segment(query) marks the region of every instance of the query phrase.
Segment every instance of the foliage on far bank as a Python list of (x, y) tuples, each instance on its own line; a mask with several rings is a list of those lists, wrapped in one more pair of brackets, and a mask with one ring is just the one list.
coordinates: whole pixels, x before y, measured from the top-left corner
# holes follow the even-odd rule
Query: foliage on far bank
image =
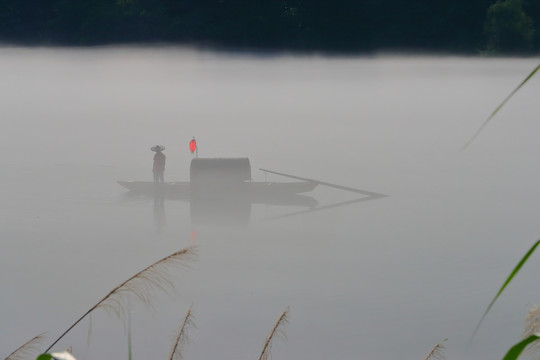
[(523, 0), (499, 0), (488, 8), (485, 26), (485, 31), (487, 38), (487, 42), (486, 46), (488, 51), (512, 53), (527, 52), (533, 50), (533, 37), (535, 32), (532, 18), (527, 15), (523, 9)]
[(0, 0), (0, 42), (36, 45), (98, 45), (120, 43), (154, 43), (158, 42), (244, 49), (343, 52), (366, 52), (380, 50), (412, 50), (472, 53), (485, 50), (502, 52), (540, 51), (540, 38), (534, 26), (540, 24), (540, 5), (538, 1), (504, 0), (464, 0), (442, 1), (418, 0), (405, 1), (395, 0), (341, 0), (327, 1), (271, 0), (253, 1), (243, 0), (104, 0)]

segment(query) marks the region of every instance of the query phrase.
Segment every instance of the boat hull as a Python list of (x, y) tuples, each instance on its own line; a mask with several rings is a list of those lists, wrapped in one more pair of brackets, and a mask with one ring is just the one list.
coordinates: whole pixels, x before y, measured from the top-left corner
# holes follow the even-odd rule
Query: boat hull
[(316, 206), (317, 202), (311, 197), (297, 195), (312, 191), (318, 184), (314, 182), (285, 182), (281, 183), (273, 182), (243, 182), (232, 188), (228, 186), (212, 188), (210, 191), (193, 186), (190, 182), (174, 182), (156, 183), (148, 181), (118, 181), (119, 184), (134, 194), (142, 194), (152, 196), (162, 196), (167, 198), (197, 201), (202, 198), (206, 200), (224, 200), (228, 199), (245, 200), (251, 203), (259, 203), (281, 205)]

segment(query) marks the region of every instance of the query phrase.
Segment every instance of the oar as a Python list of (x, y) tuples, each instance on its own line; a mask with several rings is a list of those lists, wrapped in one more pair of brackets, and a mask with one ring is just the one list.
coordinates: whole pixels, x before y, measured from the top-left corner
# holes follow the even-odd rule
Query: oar
[(313, 183), (338, 189), (357, 193), (377, 198), (388, 196), (386, 195), (362, 190), (344, 186), (321, 181), (313, 179), (296, 176), (282, 173), (265, 169), (258, 169), (265, 172), (272, 173), (278, 175), (295, 179)]

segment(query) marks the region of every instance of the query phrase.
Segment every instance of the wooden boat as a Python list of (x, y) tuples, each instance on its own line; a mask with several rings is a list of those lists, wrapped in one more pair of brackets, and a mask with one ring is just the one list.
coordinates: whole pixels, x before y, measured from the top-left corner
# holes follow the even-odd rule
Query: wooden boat
[[(303, 193), (312, 191), (318, 184), (313, 182), (245, 182), (244, 185), (248, 193), (252, 198), (256, 199), (274, 196), (285, 196)], [(174, 195), (178, 198), (189, 198), (191, 194), (191, 190), (192, 186), (190, 182), (174, 182), (156, 183), (149, 181), (117, 181), (118, 184), (129, 190), (134, 192), (149, 195), (153, 195), (157, 190), (167, 195)]]
[[(191, 224), (235, 224), (248, 225), (250, 217), (252, 204), (257, 203), (271, 205), (306, 207), (306, 209), (274, 217), (275, 218), (292, 216), (386, 197), (386, 195), (359, 189), (264, 169), (259, 169), (265, 172), (293, 179), (295, 182), (254, 182), (251, 178), (251, 170), (249, 159), (245, 158), (229, 159), (205, 159), (197, 158), (192, 160), (190, 168), (190, 182), (178, 182), (156, 183), (148, 181), (117, 181), (120, 185), (129, 190), (128, 194), (153, 196), (155, 209), (163, 206), (163, 199), (178, 199), (190, 202)], [(303, 194), (311, 191), (319, 185), (357, 194), (362, 197), (320, 206), (314, 198)]]
[(197, 158), (192, 160), (190, 167), (190, 182), (174, 182), (156, 183), (149, 181), (118, 181), (119, 184), (133, 193), (154, 196), (158, 195), (167, 198), (191, 201), (238, 201), (282, 205), (292, 205), (313, 207), (318, 204), (312, 197), (297, 195), (312, 191), (319, 183), (315, 181), (273, 182), (259, 182), (251, 181), (251, 170), (249, 159), (245, 158)]

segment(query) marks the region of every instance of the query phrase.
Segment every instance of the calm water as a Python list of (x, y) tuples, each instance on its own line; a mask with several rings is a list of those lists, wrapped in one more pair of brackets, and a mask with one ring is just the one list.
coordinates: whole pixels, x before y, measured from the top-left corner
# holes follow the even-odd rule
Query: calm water
[[(247, 57), (169, 48), (66, 50), (5, 48), (0, 50), (0, 122), (1, 234), (0, 271), (0, 358), (35, 335), (47, 331), (44, 349), (74, 321), (115, 286), (149, 264), (188, 245), (198, 244), (198, 258), (189, 269), (178, 272), (176, 294), (156, 294), (153, 309), (131, 302), (131, 323), (134, 359), (167, 358), (172, 337), (188, 307), (193, 303), (197, 328), (184, 352), (185, 359), (257, 359), (268, 331), (286, 306), (290, 307), (290, 323), (285, 328), (287, 340), (274, 342), (273, 359), (423, 359), (434, 345), (447, 337), (447, 359), (499, 359), (521, 334), (527, 306), (540, 301), (537, 276), (540, 263), (536, 253), (490, 313), (467, 354), (466, 343), (485, 308), (511, 269), (540, 235), (539, 105), (540, 78), (534, 78), (514, 97), (466, 152), (459, 150), (495, 106), (535, 67), (539, 59), (491, 59), (408, 57), (338, 58), (308, 57)], [(254, 180), (282, 181), (277, 175), (263, 175), (259, 167), (389, 195), (385, 198), (284, 217), (310, 208), (252, 204), (249, 226), (192, 225), (188, 202), (165, 199), (162, 207), (154, 207), (153, 198), (127, 196), (116, 180), (151, 180), (152, 145), (164, 144), (167, 161), (166, 180), (188, 180), (190, 156), (187, 143), (194, 135), (198, 140), (200, 157), (250, 157)], [(124, 322), (99, 309), (90, 320), (83, 321), (54, 348), (59, 351), (70, 345), (78, 359), (127, 358), (127, 331)], [(321, 207), (357, 198), (353, 194), (322, 186), (311, 193)]]

